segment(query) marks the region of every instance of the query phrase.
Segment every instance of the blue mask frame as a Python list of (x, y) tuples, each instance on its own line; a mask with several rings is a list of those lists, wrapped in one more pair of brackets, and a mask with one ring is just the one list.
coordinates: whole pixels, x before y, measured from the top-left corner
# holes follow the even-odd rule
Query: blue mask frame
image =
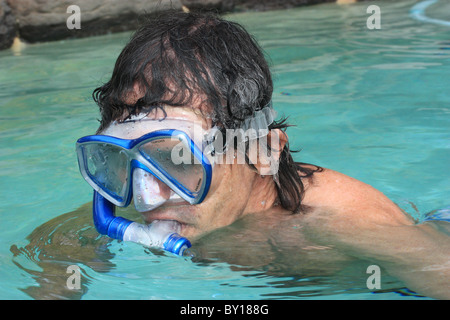
[[(185, 200), (191, 204), (197, 204), (202, 202), (208, 193), (212, 177), (212, 166), (210, 162), (203, 152), (185, 132), (174, 129), (165, 129), (148, 133), (136, 139), (122, 139), (111, 136), (101, 135), (94, 135), (83, 137), (78, 140), (76, 145), (79, 167), (81, 173), (87, 182), (99, 193), (111, 202), (118, 206), (125, 207), (130, 204), (132, 197), (132, 176), (134, 169), (139, 168), (151, 174), (164, 183)], [(184, 142), (196, 159), (202, 165), (203, 171), (203, 175), (202, 184), (198, 191), (194, 193), (187, 189), (167, 172), (156, 162), (147, 156), (143, 155), (138, 149), (141, 145), (159, 138), (170, 138), (176, 138)], [(89, 172), (87, 162), (87, 156), (84, 151), (84, 146), (93, 143), (104, 143), (119, 147), (125, 150), (132, 150), (129, 153), (131, 160), (128, 170), (128, 183), (124, 197), (117, 196), (108, 190), (103, 188)], [(136, 154), (140, 154), (139, 159), (136, 159)]]
[[(125, 232), (131, 224), (138, 224), (124, 218), (115, 216), (115, 206), (118, 205), (124, 207), (130, 204), (132, 196), (132, 190), (131, 181), (134, 169), (138, 168), (142, 169), (151, 174), (166, 184), (191, 204), (201, 203), (208, 193), (212, 177), (212, 166), (208, 159), (203, 152), (185, 132), (174, 129), (166, 129), (148, 133), (136, 139), (122, 139), (111, 136), (101, 135), (93, 135), (80, 138), (77, 142), (76, 147), (80, 171), (87, 182), (94, 188), (93, 209), (93, 213), (94, 225), (99, 233), (115, 239), (123, 240)], [(149, 158), (143, 156), (140, 161), (132, 157), (128, 174), (128, 185), (123, 199), (119, 199), (115, 197), (107, 190), (102, 189), (96, 182), (87, 169), (87, 159), (83, 148), (86, 144), (95, 143), (105, 143), (120, 147), (126, 150), (135, 150), (134, 153), (139, 152), (139, 146), (149, 141), (160, 138), (175, 137), (185, 141), (189, 147), (191, 152), (197, 160), (201, 161), (204, 177), (201, 188), (196, 195), (193, 194), (171, 176), (155, 162)], [(164, 249), (176, 254), (182, 254), (183, 248), (192, 246), (188, 240), (174, 233), (169, 235), (163, 246)], [(142, 163), (143, 158), (145, 163)]]

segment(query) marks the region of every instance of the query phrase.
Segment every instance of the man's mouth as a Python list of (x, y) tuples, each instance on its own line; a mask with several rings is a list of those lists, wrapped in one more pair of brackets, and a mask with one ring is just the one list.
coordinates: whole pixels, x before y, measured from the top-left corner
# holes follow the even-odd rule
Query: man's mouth
[(178, 221), (174, 220), (154, 220), (153, 223), (164, 224), (164, 227), (172, 232), (178, 233), (178, 235), (181, 231), (182, 226)]
[(189, 225), (188, 221), (183, 216), (187, 206), (186, 203), (182, 203), (178, 202), (172, 203), (167, 202), (162, 206), (150, 211), (141, 212), (142, 217), (146, 224), (149, 224), (157, 220), (162, 221), (173, 221), (174, 224), (178, 224), (177, 225), (181, 234), (185, 228)]

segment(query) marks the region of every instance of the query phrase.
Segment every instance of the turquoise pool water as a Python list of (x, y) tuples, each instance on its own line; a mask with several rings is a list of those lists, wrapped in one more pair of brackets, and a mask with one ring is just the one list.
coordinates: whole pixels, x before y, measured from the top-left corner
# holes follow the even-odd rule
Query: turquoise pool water
[[(0, 299), (38, 299), (45, 298), (100, 299), (424, 299), (411, 293), (395, 279), (384, 277), (381, 290), (370, 291), (366, 286), (366, 273), (356, 277), (340, 274), (332, 276), (307, 276), (290, 272), (268, 272), (264, 267), (253, 269), (214, 259), (197, 262), (147, 250), (137, 245), (106, 241), (96, 237), (88, 216), (91, 191), (78, 172), (74, 147), (77, 138), (94, 132), (97, 126), (97, 110), (90, 97), (92, 90), (109, 76), (116, 58), (131, 34), (124, 33), (93, 38), (29, 45), (19, 53), (7, 50), (0, 53), (0, 182), (2, 199), (0, 233)], [(292, 146), (302, 150), (297, 159), (337, 170), (366, 182), (381, 190), (419, 221), (428, 212), (449, 205), (450, 183), (450, 94), (450, 27), (410, 18), (409, 11), (417, 1), (374, 1), (381, 9), (381, 30), (368, 30), (366, 24), (368, 3), (340, 6), (333, 4), (270, 12), (232, 14), (229, 18), (243, 23), (257, 38), (270, 57), (275, 80), (274, 105), (278, 112), (289, 116), (296, 127), (288, 130)], [(65, 290), (67, 265), (80, 266), (82, 277), (82, 291)], [(427, 9), (426, 14), (437, 19), (450, 20), (448, 2), (438, 1)], [(67, 239), (77, 239), (72, 243), (63, 242)]]

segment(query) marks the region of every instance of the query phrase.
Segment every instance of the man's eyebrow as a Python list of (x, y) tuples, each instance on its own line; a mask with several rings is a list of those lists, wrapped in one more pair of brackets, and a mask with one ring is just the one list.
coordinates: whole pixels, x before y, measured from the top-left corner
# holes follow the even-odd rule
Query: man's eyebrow
[[(157, 119), (155, 114), (154, 119), (146, 119), (149, 120), (158, 120), (162, 121), (163, 120), (167, 117), (167, 113), (165, 109), (165, 105), (163, 104), (157, 104), (159, 105), (149, 106), (145, 106), (140, 109), (139, 113), (135, 114), (133, 112), (128, 114), (128, 116), (124, 117), (121, 118), (124, 120), (119, 120), (120, 123), (126, 123), (140, 121), (145, 120), (145, 117), (149, 116), (149, 114), (158, 109), (162, 110), (163, 114), (162, 119)], [(142, 118), (138, 119), (131, 119), (132, 117), (136, 117), (140, 115), (142, 115)]]
[[(129, 118), (121, 122), (122, 123), (131, 123), (143, 121), (162, 121), (166, 119), (168, 115), (164, 115), (161, 117), (156, 118), (156, 117), (151, 118), (147, 118), (148, 114), (149, 113), (141, 113), (142, 115), (142, 117), (138, 118)], [(138, 114), (137, 116), (139, 116)]]

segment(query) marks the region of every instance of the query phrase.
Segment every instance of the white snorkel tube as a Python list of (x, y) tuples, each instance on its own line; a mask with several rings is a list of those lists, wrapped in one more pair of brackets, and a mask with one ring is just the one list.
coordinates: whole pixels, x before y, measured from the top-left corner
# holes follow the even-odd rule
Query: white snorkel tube
[(168, 221), (158, 220), (148, 225), (137, 223), (115, 215), (115, 206), (96, 191), (94, 191), (93, 206), (93, 213), (94, 225), (99, 233), (118, 240), (129, 241), (141, 244), (145, 246), (161, 248), (174, 254), (182, 256), (186, 249), (190, 248), (191, 244), (188, 239), (182, 237), (178, 234), (179, 230), (179, 224), (175, 221)]

